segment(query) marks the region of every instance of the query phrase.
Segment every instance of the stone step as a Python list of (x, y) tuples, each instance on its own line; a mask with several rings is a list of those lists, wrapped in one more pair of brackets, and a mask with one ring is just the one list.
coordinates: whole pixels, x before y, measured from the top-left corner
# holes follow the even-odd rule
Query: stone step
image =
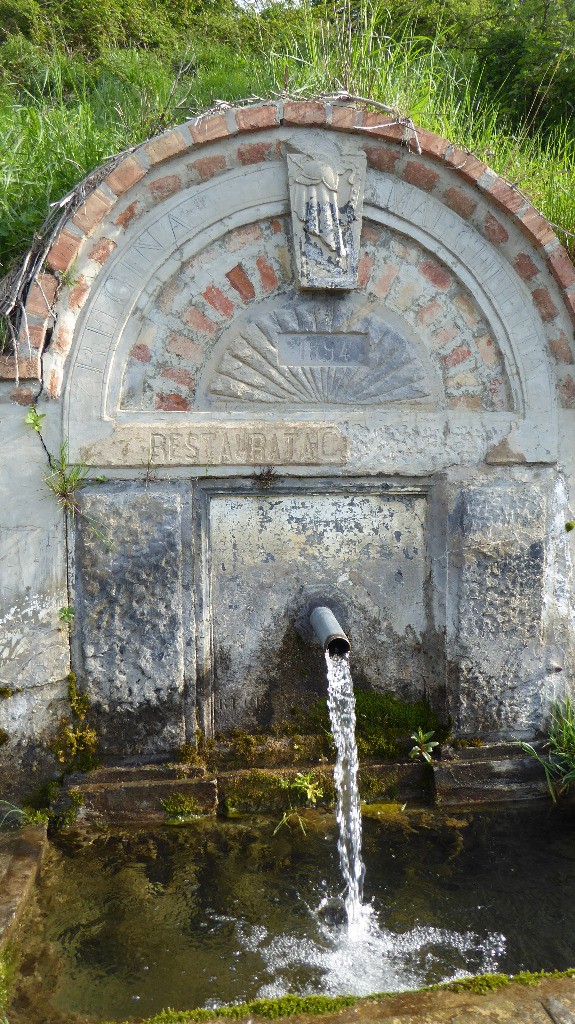
[(129, 770), (122, 770), (122, 777), (110, 772), (109, 781), (100, 774), (97, 782), (89, 775), (80, 783), (69, 784), (59, 801), (57, 809), (63, 815), (72, 810), (68, 824), (100, 823), (113, 824), (150, 822), (165, 823), (176, 819), (187, 820), (197, 815), (215, 815), (218, 799), (216, 778), (205, 777), (154, 777), (153, 773), (143, 777), (139, 768), (132, 776)]
[(550, 797), (543, 767), (531, 756), (514, 756), (501, 758), (465, 759), (461, 758), (435, 763), (433, 769), (436, 797), (436, 802), (441, 805), (490, 804)]
[(120, 783), (125, 784), (140, 782), (161, 782), (173, 780), (204, 778), (207, 774), (206, 769), (193, 767), (183, 764), (164, 765), (158, 764), (132, 766), (126, 765), (98, 768), (90, 771), (89, 775), (82, 773), (69, 776), (68, 786), (74, 786), (86, 784), (95, 785)]
[[(442, 745), (442, 758), (451, 760), (464, 761), (483, 761), (513, 759), (523, 759), (527, 756), (518, 741), (501, 741), (503, 742), (484, 743), (477, 745), (461, 747)], [(539, 741), (534, 741), (529, 744), (538, 752), (543, 751), (544, 743)]]

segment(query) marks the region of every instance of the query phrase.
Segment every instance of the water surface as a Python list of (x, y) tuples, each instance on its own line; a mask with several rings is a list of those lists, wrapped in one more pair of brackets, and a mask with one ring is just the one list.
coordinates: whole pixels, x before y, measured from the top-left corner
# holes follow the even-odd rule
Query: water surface
[(24, 946), (16, 994), (8, 1016), (11, 1024), (62, 1024), (150, 1016), (166, 1007), (183, 1009), (295, 992), (356, 993), (401, 990), (476, 972), (563, 969), (575, 965), (575, 814), (545, 806), (468, 814), (394, 810), (364, 821), (365, 901), (372, 909), (369, 930), (354, 942), (345, 926), (337, 848), (337, 828), (332, 814), (305, 812), (305, 837), (297, 825), (272, 835), (277, 822), (267, 818), (199, 822), (154, 833), (99, 836), (88, 844), (61, 840), (50, 853), (24, 933)]

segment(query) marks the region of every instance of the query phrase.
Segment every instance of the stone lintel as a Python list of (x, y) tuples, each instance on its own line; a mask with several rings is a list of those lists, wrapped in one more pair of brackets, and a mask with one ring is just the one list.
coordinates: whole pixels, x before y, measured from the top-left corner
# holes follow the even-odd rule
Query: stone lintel
[(88, 464), (113, 467), (214, 466), (224, 465), (243, 466), (344, 465), (349, 459), (348, 441), (337, 426), (314, 423), (272, 424), (194, 424), (178, 425), (160, 423), (145, 425), (139, 424), (117, 425), (112, 435), (95, 443), (80, 448), (80, 458)]

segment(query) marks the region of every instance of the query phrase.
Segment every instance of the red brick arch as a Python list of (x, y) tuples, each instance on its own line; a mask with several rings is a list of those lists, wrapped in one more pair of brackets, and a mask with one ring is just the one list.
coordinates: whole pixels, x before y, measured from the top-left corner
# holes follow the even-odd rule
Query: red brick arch
[[(472, 226), (505, 256), (531, 295), (533, 314), (543, 323), (560, 401), (564, 406), (575, 406), (575, 349), (572, 329), (566, 328), (566, 312), (572, 326), (575, 322), (575, 268), (550, 225), (522, 194), (471, 154), (426, 130), (417, 130), (418, 153), (414, 137), (405, 145), (405, 130), (390, 117), (340, 102), (280, 100), (206, 115), (171, 130), (137, 148), (113, 169), (65, 226), (48, 255), (46, 268), (27, 296), (28, 335), (21, 338), (18, 355), (20, 381), (38, 381), (42, 372), (41, 355), (51, 334), (45, 365), (47, 393), (59, 396), (65, 363), (73, 338), (75, 320), (101, 268), (118, 245), (118, 235), (147, 210), (181, 189), (182, 181), (169, 162), (188, 154), (187, 171), (191, 181), (201, 182), (226, 171), (231, 165), (242, 166), (282, 158), (278, 143), (273, 143), (273, 130), (281, 125), (349, 133), (362, 137), (369, 168), (395, 176), (439, 200)], [(15, 378), (14, 361), (4, 356), (0, 361), (0, 377), (10, 380)], [(81, 256), (83, 271), (70, 286), (62, 286), (62, 276), (70, 273)], [(209, 152), (212, 142), (230, 141), (224, 153)], [(29, 392), (25, 385), (12, 393), (15, 400), (27, 401)], [(51, 305), (56, 295), (55, 321)], [(369, 254), (363, 253), (365, 270)]]

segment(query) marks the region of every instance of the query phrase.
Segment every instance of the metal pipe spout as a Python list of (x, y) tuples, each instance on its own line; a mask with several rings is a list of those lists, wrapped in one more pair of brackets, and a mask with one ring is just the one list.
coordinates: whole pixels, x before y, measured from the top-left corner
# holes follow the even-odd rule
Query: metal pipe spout
[(332, 656), (336, 655), (341, 656), (350, 652), (350, 642), (331, 609), (324, 606), (318, 606), (310, 613), (310, 623), (323, 649)]

